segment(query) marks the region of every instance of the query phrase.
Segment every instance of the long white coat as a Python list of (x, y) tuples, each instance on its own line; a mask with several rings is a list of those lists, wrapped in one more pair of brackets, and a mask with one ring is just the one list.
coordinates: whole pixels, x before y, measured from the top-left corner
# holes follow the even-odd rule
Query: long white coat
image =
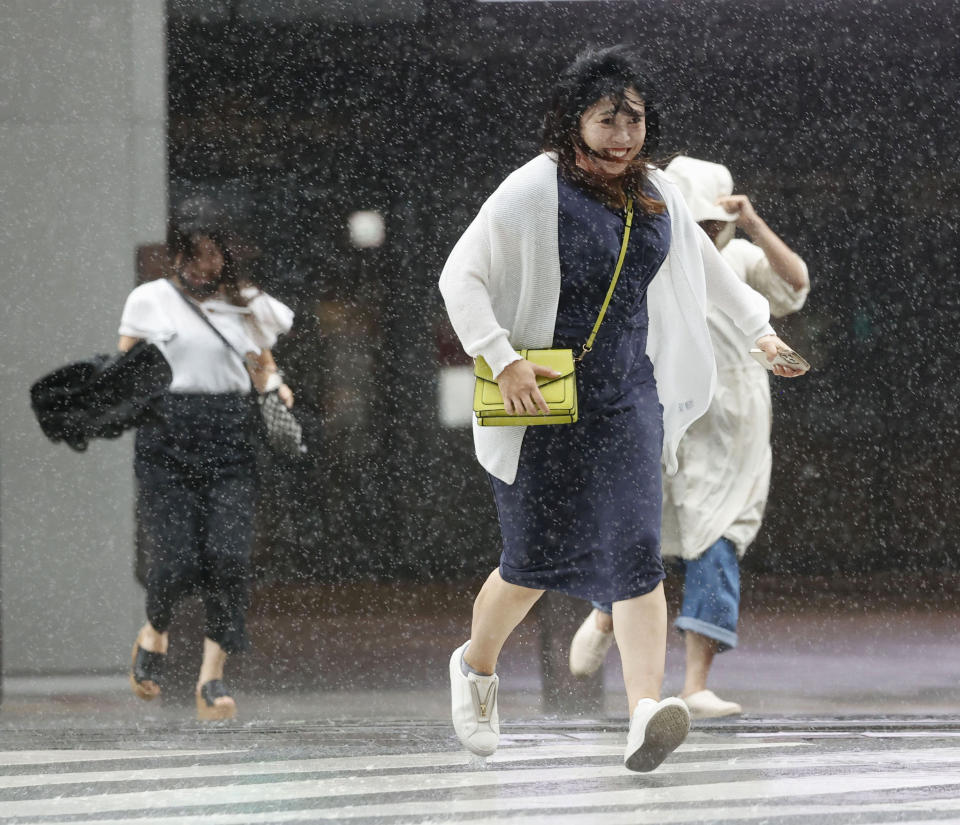
[[(772, 416), (768, 373), (739, 346), (740, 335), (733, 323), (721, 312), (713, 308), (707, 316), (717, 361), (718, 377), (715, 394), (709, 410), (688, 429), (678, 447), (679, 472), (664, 479), (664, 506), (661, 538), (663, 555), (697, 559), (721, 536), (733, 541), (741, 558), (758, 533), (767, 501), (771, 468), (770, 436)], [(774, 272), (761, 248), (744, 239), (734, 239), (723, 248), (721, 255), (742, 280), (769, 300), (772, 315), (779, 318), (801, 309), (810, 289), (795, 290)]]
[[(554, 159), (544, 153), (512, 173), (488, 199), (452, 250), (440, 277), (440, 287), (451, 322), (466, 352), (473, 357), (482, 355), (496, 375), (517, 357), (515, 349), (552, 347), (560, 289), (557, 166)], [(692, 218), (676, 186), (658, 170), (651, 170), (650, 178), (665, 201), (671, 219), (672, 241), (667, 258), (648, 289), (649, 326), (647, 352), (653, 363), (664, 419), (663, 461), (668, 473), (676, 472), (676, 449), (684, 432), (710, 405), (716, 378), (715, 359), (706, 321), (708, 307), (715, 304), (737, 323), (746, 350), (761, 336), (770, 333), (768, 301), (740, 281)], [(515, 480), (525, 427), (479, 427), (474, 422), (475, 449), (481, 466), (509, 485)]]

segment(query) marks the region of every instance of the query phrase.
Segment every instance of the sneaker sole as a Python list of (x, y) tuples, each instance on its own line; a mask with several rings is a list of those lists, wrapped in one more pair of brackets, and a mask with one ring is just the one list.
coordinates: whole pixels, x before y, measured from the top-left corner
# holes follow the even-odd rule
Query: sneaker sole
[(668, 706), (655, 713), (647, 723), (643, 744), (625, 760), (625, 765), (629, 770), (639, 772), (649, 772), (659, 766), (685, 739), (689, 731), (689, 716), (682, 707)]

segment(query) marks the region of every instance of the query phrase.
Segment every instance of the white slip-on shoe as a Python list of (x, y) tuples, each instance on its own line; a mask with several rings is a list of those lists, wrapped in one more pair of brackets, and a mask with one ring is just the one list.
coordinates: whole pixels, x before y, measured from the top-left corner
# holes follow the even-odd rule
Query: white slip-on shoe
[(659, 702), (649, 699), (640, 700), (631, 719), (624, 759), (624, 764), (629, 770), (641, 772), (651, 771), (661, 764), (665, 758), (684, 742), (690, 728), (690, 715), (685, 703), (677, 697), (670, 697)]
[(480, 756), (491, 756), (497, 749), (499, 741), (498, 688), (498, 675), (484, 676), (472, 673), (464, 675), (461, 666), (462, 655), (469, 645), (469, 641), (454, 651), (450, 659), (449, 668), (451, 688), (451, 704), (453, 725), (458, 738), (467, 749)]
[(722, 699), (709, 689), (705, 689), (682, 698), (687, 705), (692, 718), (703, 719), (738, 715), (742, 713), (742, 707), (737, 703)]
[(596, 625), (596, 615), (599, 611), (594, 609), (578, 629), (572, 638), (569, 655), (569, 667), (572, 674), (576, 676), (586, 676), (595, 672), (603, 665), (606, 655), (614, 641), (614, 631), (605, 632), (598, 629)]

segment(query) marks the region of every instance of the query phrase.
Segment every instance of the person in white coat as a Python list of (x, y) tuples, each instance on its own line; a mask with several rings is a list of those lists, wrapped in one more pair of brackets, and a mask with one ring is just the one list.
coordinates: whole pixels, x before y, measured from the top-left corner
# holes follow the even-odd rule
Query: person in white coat
[[(658, 766), (686, 737), (690, 718), (686, 705), (674, 696), (661, 700), (667, 625), (659, 542), (662, 491), (661, 462), (673, 473), (676, 448), (685, 429), (708, 409), (716, 378), (715, 359), (706, 322), (707, 307), (717, 305), (736, 321), (743, 349), (760, 346), (771, 361), (785, 345), (770, 328), (767, 301), (740, 282), (692, 219), (675, 184), (649, 161), (658, 135), (658, 116), (650, 86), (630, 51), (619, 47), (584, 53), (559, 77), (545, 121), (541, 154), (511, 174), (490, 197), (454, 247), (441, 274), (440, 287), (451, 322), (467, 354), (484, 359), (498, 383), (508, 413), (536, 416), (549, 410), (535, 378), (557, 373), (521, 357), (517, 349), (569, 348), (586, 355), (576, 368), (580, 420), (568, 425), (473, 427), (477, 457), (490, 476), (504, 544), (499, 568), (491, 573), (475, 601), (470, 639), (452, 653), (449, 664), (453, 726), (464, 747), (479, 755), (493, 754), (499, 743), (497, 658), (507, 638), (546, 589), (612, 603), (613, 622), (621, 650), (630, 721), (624, 760), (628, 770), (649, 771)], [(620, 259), (623, 267), (592, 349), (585, 348)], [(792, 376), (800, 371), (777, 366), (779, 375)]]
[[(771, 467), (770, 436), (772, 417), (769, 383), (766, 371), (743, 351), (738, 329), (727, 315), (713, 307), (707, 317), (718, 369), (718, 384), (709, 410), (688, 429), (678, 448), (678, 473), (665, 477), (661, 555), (682, 560), (685, 576), (683, 604), (675, 625), (685, 636), (686, 674), (682, 696), (695, 719), (740, 714), (741, 705), (721, 698), (707, 688), (707, 679), (715, 654), (736, 647), (739, 606), (739, 561), (759, 531), (768, 495)], [(666, 167), (666, 174), (677, 184), (693, 216), (740, 279), (767, 299), (773, 316), (782, 317), (801, 309), (806, 299), (810, 284), (806, 264), (757, 214), (747, 196), (733, 193), (732, 175), (724, 165), (679, 155)], [(569, 664), (573, 674), (587, 675), (600, 667), (615, 635), (609, 605), (598, 603), (572, 639)], [(738, 226), (751, 240), (733, 237)]]

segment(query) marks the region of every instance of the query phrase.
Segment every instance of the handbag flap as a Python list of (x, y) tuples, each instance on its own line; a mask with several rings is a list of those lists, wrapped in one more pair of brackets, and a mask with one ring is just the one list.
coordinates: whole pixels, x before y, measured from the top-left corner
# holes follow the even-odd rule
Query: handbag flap
[[(541, 387), (560, 380), (574, 373), (575, 366), (572, 349), (548, 349), (534, 350), (519, 350), (520, 356), (533, 363), (551, 368), (561, 374), (556, 379), (545, 376), (537, 376), (537, 384)], [(485, 381), (494, 381), (491, 369), (481, 355), (475, 359), (474, 366), (475, 376)]]
[[(555, 378), (537, 375), (537, 382), (546, 403), (551, 407), (569, 408), (575, 404), (576, 394), (573, 353), (571, 349), (552, 349), (550, 350), (521, 350), (519, 354), (533, 363), (550, 367), (561, 374)], [(482, 408), (503, 411), (503, 402), (497, 382), (493, 379), (491, 369), (481, 356), (475, 360), (475, 374), (479, 380), (474, 402)]]

